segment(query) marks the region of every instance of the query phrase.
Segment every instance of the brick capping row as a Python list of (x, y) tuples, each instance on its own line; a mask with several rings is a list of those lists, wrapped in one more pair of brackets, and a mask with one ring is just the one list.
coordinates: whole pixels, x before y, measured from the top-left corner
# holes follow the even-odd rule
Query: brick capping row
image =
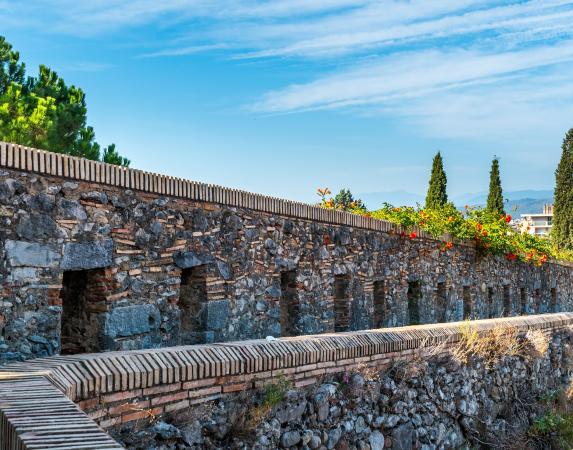
[[(320, 376), (350, 370), (360, 364), (378, 367), (388, 366), (393, 360), (410, 358), (414, 353), (443, 343), (452, 343), (459, 339), (461, 322), (331, 334), (325, 334), (266, 340), (257, 340), (145, 350), (101, 353), (42, 358), (0, 367), (0, 449), (65, 448), (120, 448), (103, 430), (124, 423), (185, 408), (218, 398), (226, 393), (257, 387), (282, 374), (293, 380), (297, 388), (318, 382)], [(481, 320), (472, 323), (481, 332), (500, 326), (512, 326), (522, 333), (534, 329), (550, 331), (573, 325), (573, 313), (550, 314)]]
[[(390, 233), (399, 233), (404, 230), (399, 226), (390, 222), (341, 211), (324, 208), (309, 204), (252, 193), (240, 190), (173, 177), (57, 153), (49, 152), (19, 145), (0, 141), (0, 167), (12, 168), (46, 175), (62, 177), (75, 180), (104, 184), (157, 194), (250, 209), (275, 214), (303, 219)], [(452, 240), (452, 236), (435, 237), (415, 226), (411, 231), (415, 231), (419, 237), (443, 241)], [(460, 242), (465, 245), (473, 246), (473, 242)]]

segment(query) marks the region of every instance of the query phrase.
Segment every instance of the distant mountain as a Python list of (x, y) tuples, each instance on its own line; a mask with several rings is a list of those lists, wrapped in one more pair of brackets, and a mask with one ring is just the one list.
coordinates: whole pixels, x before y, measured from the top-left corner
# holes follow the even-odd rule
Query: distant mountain
[[(537, 213), (542, 212), (544, 204), (553, 202), (553, 190), (518, 190), (516, 191), (504, 191), (504, 197), (506, 200), (506, 212), (512, 214)], [(487, 199), (487, 191), (473, 194), (465, 194), (457, 196), (452, 199), (456, 205), (461, 208), (466, 205), (475, 206), (485, 206)]]
[[(506, 211), (512, 215), (527, 213), (533, 213), (542, 212), (544, 204), (553, 202), (553, 190), (519, 190), (504, 192), (504, 198), (507, 199), (506, 206)], [(423, 204), (425, 196), (403, 190), (394, 190), (356, 194), (356, 198), (361, 198), (369, 209), (378, 209), (386, 202), (398, 206), (414, 206), (418, 203)], [(480, 192), (478, 193), (468, 193), (456, 196), (451, 199), (457, 207), (463, 208), (465, 205), (476, 206), (485, 206), (487, 199), (487, 192)]]

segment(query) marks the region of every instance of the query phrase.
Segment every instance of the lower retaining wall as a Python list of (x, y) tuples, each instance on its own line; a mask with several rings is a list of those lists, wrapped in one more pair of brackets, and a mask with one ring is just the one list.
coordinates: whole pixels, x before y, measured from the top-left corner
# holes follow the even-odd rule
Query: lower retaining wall
[[(264, 340), (259, 340), (125, 352), (116, 352), (45, 358), (3, 366), (0, 372), (0, 449), (67, 448), (122, 448), (102, 430), (142, 419), (176, 411), (219, 398), (228, 393), (258, 388), (281, 375), (293, 380), (295, 388), (316, 384), (324, 375), (349, 371), (359, 365), (384, 369), (399, 360), (407, 360), (415, 353), (431, 351), (438, 345), (449, 345), (459, 340), (461, 322), (355, 332)], [(521, 334), (531, 330), (546, 330), (551, 333), (573, 325), (573, 312), (484, 320), (472, 322), (480, 333), (498, 327), (515, 327)]]

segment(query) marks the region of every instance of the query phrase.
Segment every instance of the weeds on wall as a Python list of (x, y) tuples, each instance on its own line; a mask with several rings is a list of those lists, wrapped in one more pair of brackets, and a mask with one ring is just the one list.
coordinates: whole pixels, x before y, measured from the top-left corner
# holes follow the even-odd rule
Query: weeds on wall
[(451, 349), (452, 358), (457, 361), (463, 364), (467, 364), (474, 358), (478, 358), (484, 361), (486, 367), (491, 368), (497, 364), (503, 358), (509, 356), (525, 356), (526, 347), (520, 338), (516, 329), (512, 327), (498, 327), (488, 330), (480, 332), (469, 321), (465, 321), (460, 327), (459, 331), (460, 335), (459, 340)]
[(251, 430), (255, 428), (267, 417), (274, 407), (280, 404), (284, 399), (287, 392), (291, 387), (292, 383), (281, 373), (273, 382), (266, 384), (263, 391), (261, 403), (251, 408), (248, 413), (248, 418), (246, 424), (247, 429)]

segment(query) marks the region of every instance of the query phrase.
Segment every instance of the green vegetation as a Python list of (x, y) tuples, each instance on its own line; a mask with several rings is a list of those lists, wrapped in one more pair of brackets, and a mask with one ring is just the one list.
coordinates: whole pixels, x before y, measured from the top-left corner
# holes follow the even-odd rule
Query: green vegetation
[[(452, 203), (447, 201), (446, 186), (446, 177), (440, 152), (434, 157), (432, 173), (425, 207), (398, 207), (385, 203), (379, 210), (367, 211), (361, 201), (356, 201), (348, 190), (344, 190), (334, 198), (330, 197), (331, 191), (327, 188), (317, 190), (321, 200), (320, 205), (325, 208), (342, 210), (394, 223), (403, 227), (402, 238), (417, 239), (416, 227), (427, 232), (434, 237), (449, 236), (451, 240), (440, 244), (443, 252), (449, 251), (453, 246), (453, 239), (474, 241), (479, 254), (501, 255), (510, 261), (520, 261), (542, 266), (549, 258), (573, 261), (573, 128), (567, 135), (563, 145), (563, 159), (557, 172), (558, 184), (555, 209), (559, 208), (561, 216), (554, 222), (559, 222), (560, 228), (554, 234), (551, 240), (518, 231), (510, 226), (512, 218), (504, 213), (498, 158), (493, 159), (490, 175), (490, 189), (486, 208), (474, 208), (467, 205), (463, 211), (458, 210)], [(554, 245), (557, 240), (562, 245)]]
[(551, 239), (558, 248), (568, 250), (573, 250), (573, 128), (567, 132), (562, 145), (562, 155), (556, 173), (556, 184), (554, 198), (554, 211), (553, 224), (551, 234)]
[(79, 88), (68, 85), (53, 71), (42, 64), (37, 77), (26, 76), (25, 64), (20, 61), (20, 56), (4, 38), (0, 35), (0, 140), (90, 159), (99, 160), (113, 164), (128, 166), (130, 161), (117, 153), (114, 143), (102, 150), (96, 141), (94, 129), (87, 125), (87, 109), (84, 92)]
[(448, 201), (446, 189), (447, 183), (447, 178), (443, 166), (443, 160), (439, 151), (434, 157), (433, 162), (430, 180), (425, 203), (426, 209), (436, 209), (444, 207)]
[(492, 162), (490, 173), (490, 178), (489, 191), (487, 201), (486, 209), (491, 212), (498, 215), (505, 215), (504, 207), (504, 203), (502, 191), (500, 175), (499, 168), (499, 162), (498, 158), (494, 158)]
[(331, 209), (335, 209), (343, 211), (358, 213), (363, 213), (367, 211), (361, 199), (355, 199), (352, 193), (347, 189), (341, 189), (340, 192), (333, 197), (327, 198), (332, 192), (326, 187), (325, 189), (318, 189), (317, 193), (321, 198), (321, 206)]
[(541, 401), (544, 405), (544, 412), (538, 417), (534, 421), (528, 432), (529, 438), (536, 443), (536, 448), (546, 448), (564, 450), (570, 450), (573, 446), (573, 413), (571, 410), (571, 401), (570, 394), (566, 392), (560, 391), (556, 395), (549, 398), (542, 398)]
[(288, 391), (291, 387), (291, 381), (281, 374), (272, 382), (265, 385), (263, 393), (262, 400), (260, 404), (250, 409), (247, 420), (246, 425), (248, 429), (254, 429), (269, 414), (272, 409), (283, 401)]

